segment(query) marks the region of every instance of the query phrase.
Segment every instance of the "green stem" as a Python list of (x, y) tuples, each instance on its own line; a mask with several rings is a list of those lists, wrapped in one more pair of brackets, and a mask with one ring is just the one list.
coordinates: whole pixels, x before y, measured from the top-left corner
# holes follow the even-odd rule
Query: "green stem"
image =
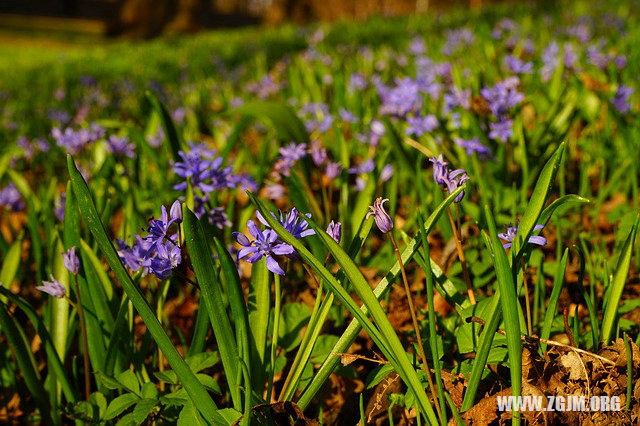
[[(429, 339), (432, 356), (434, 364), (434, 369), (439, 401), (440, 411), (444, 415), (446, 411), (444, 390), (442, 383), (440, 365), (439, 361), (440, 357), (437, 345), (436, 322), (434, 302), (434, 286), (433, 273), (430, 268), (424, 270), (426, 277), (428, 311), (429, 327)], [(421, 212), (418, 212), (418, 219), (420, 227), (420, 233), (422, 238), (423, 252), (424, 259), (430, 259), (430, 252), (427, 237), (424, 231), (424, 225)], [(446, 425), (446, 418), (441, 418), (441, 423)]]
[(272, 335), (271, 354), (271, 367), (268, 385), (266, 402), (270, 404), (272, 394), (275, 369), (276, 354), (278, 341), (279, 327), (281, 308), (281, 295), (280, 276), (277, 274), (273, 274), (274, 278), (274, 297), (275, 301), (274, 308), (274, 323)]
[(85, 320), (83, 307), (80, 293), (77, 278), (75, 274), (73, 276), (73, 281), (76, 294), (77, 302), (76, 306), (77, 310), (81, 334), (83, 349), (84, 375), (85, 394), (85, 398), (88, 402), (91, 391), (90, 386), (90, 365), (88, 353), (88, 345)]

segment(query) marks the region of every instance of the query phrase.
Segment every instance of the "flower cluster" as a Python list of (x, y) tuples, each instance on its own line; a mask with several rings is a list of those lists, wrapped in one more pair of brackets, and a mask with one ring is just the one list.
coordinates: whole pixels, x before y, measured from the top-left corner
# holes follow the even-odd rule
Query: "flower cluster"
[(279, 148), (280, 157), (275, 164), (275, 169), (284, 176), (289, 176), (291, 169), (296, 162), (307, 156), (307, 146), (305, 143), (297, 144), (295, 142), (291, 142), (288, 146)]
[[(439, 158), (433, 157), (429, 160), (433, 163), (433, 176), (436, 183), (442, 187), (447, 189), (450, 194), (458, 188), (466, 183), (469, 179), (469, 178), (465, 170), (461, 169), (450, 170), (448, 167), (448, 163), (444, 161), (441, 154), (437, 157)], [(454, 200), (454, 202), (458, 203), (464, 198), (465, 191), (462, 191)]]
[(13, 183), (9, 183), (9, 184), (0, 190), (0, 207), (3, 207), (13, 211), (21, 211), (25, 206), (20, 193), (17, 189)]
[(491, 131), (489, 137), (493, 139), (505, 142), (513, 135), (512, 128), (512, 121), (508, 118), (507, 114), (510, 109), (518, 105), (524, 99), (524, 95), (517, 90), (519, 83), (518, 77), (511, 77), (497, 83), (492, 87), (484, 87), (481, 91), (481, 95), (486, 101), (491, 112), (498, 122), (490, 122)]
[[(280, 266), (274, 256), (285, 256), (291, 259), (297, 259), (298, 255), (294, 248), (290, 245), (279, 240), (276, 232), (270, 228), (267, 222), (259, 212), (256, 212), (256, 217), (267, 228), (264, 230), (260, 230), (253, 220), (248, 220), (247, 225), (248, 229), (254, 240), (250, 241), (248, 237), (239, 232), (234, 232), (233, 235), (236, 240), (243, 248), (238, 251), (237, 258), (251, 263), (255, 263), (263, 257), (265, 258), (267, 267), (270, 271), (279, 275), (284, 275), (284, 271)], [(272, 215), (294, 238), (299, 239), (315, 234), (315, 231), (308, 229), (308, 224), (306, 220), (301, 217), (297, 209), (294, 208), (286, 214), (279, 212), (279, 217), (272, 213)], [(310, 218), (311, 214), (307, 213), (305, 216)]]
[(105, 137), (105, 129), (94, 123), (88, 128), (81, 128), (77, 130), (68, 127), (63, 131), (56, 127), (52, 129), (51, 133), (58, 146), (64, 148), (66, 152), (75, 155), (82, 151), (86, 146)]
[(133, 272), (141, 270), (143, 275), (152, 273), (160, 279), (167, 279), (171, 274), (172, 270), (181, 263), (181, 250), (178, 244), (176, 233), (169, 235), (171, 225), (175, 223), (179, 224), (182, 220), (181, 204), (177, 201), (173, 203), (169, 214), (165, 206), (162, 206), (162, 215), (160, 219), (152, 219), (146, 236), (135, 235), (135, 242), (131, 247), (121, 240), (117, 241), (119, 255), (123, 263)]

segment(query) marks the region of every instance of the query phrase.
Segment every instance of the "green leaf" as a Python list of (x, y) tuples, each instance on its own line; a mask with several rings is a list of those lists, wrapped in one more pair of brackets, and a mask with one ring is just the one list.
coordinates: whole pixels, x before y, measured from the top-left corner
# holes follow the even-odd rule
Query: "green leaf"
[(147, 382), (143, 384), (141, 391), (141, 396), (144, 398), (157, 398), (158, 396), (158, 390), (155, 384), (151, 382)]
[(133, 410), (131, 414), (133, 419), (136, 423), (138, 425), (142, 424), (147, 418), (154, 408), (158, 403), (158, 400), (149, 398), (144, 398), (137, 403)]
[(537, 223), (545, 204), (552, 186), (563, 155), (565, 145), (562, 143), (556, 150), (546, 163), (539, 176), (529, 202), (525, 210), (518, 226), (518, 230), (516, 236), (513, 240), (513, 245), (511, 251), (514, 260), (520, 256), (522, 249), (527, 246), (523, 243), (528, 241), (533, 229)]
[(145, 323), (149, 332), (154, 339), (173, 370), (177, 373), (183, 385), (197, 408), (207, 418), (218, 418), (215, 404), (205, 389), (192, 372), (168, 337), (139, 288), (134, 284), (124, 267), (99, 217), (86, 183), (76, 167), (70, 154), (67, 158), (69, 172), (74, 194), (77, 200), (80, 212), (112, 270), (132, 303)]
[(222, 395), (222, 390), (219, 385), (211, 376), (204, 374), (196, 374), (196, 376), (205, 387), (211, 391), (219, 395)]
[(283, 103), (268, 101), (255, 101), (246, 103), (239, 107), (230, 110), (229, 113), (234, 113), (257, 118), (265, 118), (269, 120), (276, 130), (279, 140), (286, 142), (294, 141), (298, 143), (307, 142), (309, 138), (304, 124), (297, 116), (291, 107)]
[(205, 369), (213, 366), (219, 362), (220, 358), (217, 352), (203, 352), (198, 354), (190, 356), (185, 360), (193, 372), (197, 373)]
[(271, 297), (270, 280), (270, 274), (266, 266), (266, 260), (263, 259), (253, 264), (251, 278), (251, 290), (249, 296), (249, 311), (248, 315), (249, 323), (249, 331), (252, 341), (251, 349), (252, 351), (252, 359), (251, 364), (254, 368), (252, 376), (252, 387), (256, 393), (262, 394), (265, 383), (267, 364), (266, 354), (267, 344), (267, 331), (269, 323)]
[[(498, 237), (494, 220), (488, 205), (484, 205), (484, 212), (489, 228), (492, 252), (492, 258), (496, 272), (498, 286), (501, 296), (501, 303), (506, 332), (507, 346), (510, 363), (510, 372), (512, 391), (513, 396), (520, 396), (522, 388), (522, 347), (520, 329), (520, 322), (518, 312), (519, 301), (517, 296), (511, 267), (505, 251)], [(518, 414), (513, 416), (514, 424), (519, 424), (520, 420)]]
[(19, 325), (8, 313), (6, 305), (0, 301), (0, 331), (5, 335), (9, 348), (13, 353), (15, 357), (18, 369), (21, 373), (29, 392), (33, 398), (40, 411), (41, 416), (46, 424), (52, 424), (49, 401), (47, 395), (43, 386), (43, 382), (39, 374), (32, 361), (31, 348), (26, 343), (22, 336), (24, 332), (18, 329)]
[[(564, 282), (566, 269), (568, 258), (568, 248), (566, 248), (559, 264), (558, 263), (554, 282), (548, 305), (544, 316), (542, 328), (540, 335), (541, 339), (549, 339), (550, 333), (557, 309), (557, 305)], [(543, 352), (547, 346), (542, 342), (540, 346)]]
[(579, 196), (574, 194), (570, 194), (561, 197), (555, 200), (547, 207), (543, 210), (537, 222), (541, 224), (545, 225), (551, 217), (557, 208), (564, 207), (577, 204), (586, 204), (590, 203), (590, 200)]
[(97, 418), (102, 418), (106, 410), (107, 406), (107, 402), (105, 397), (102, 393), (98, 392), (93, 392), (90, 396), (90, 401), (95, 408), (97, 408)]
[(104, 416), (104, 420), (111, 420), (120, 415), (140, 399), (137, 395), (130, 393), (125, 393), (113, 399), (109, 404), (107, 408)]
[(135, 374), (131, 370), (127, 369), (118, 375), (117, 380), (124, 388), (133, 393), (140, 395), (140, 384)]
[(0, 293), (17, 305), (27, 316), (45, 345), (45, 351), (47, 352), (49, 367), (54, 373), (57, 380), (60, 384), (63, 392), (68, 401), (74, 403), (77, 399), (76, 392), (67, 376), (64, 366), (59, 357), (52, 338), (49, 333), (44, 323), (35, 310), (26, 300), (8, 291), (7, 289), (0, 287)]
[(380, 383), (388, 374), (394, 371), (393, 366), (389, 364), (384, 364), (376, 367), (368, 374), (365, 381), (366, 385), (366, 389), (370, 389), (374, 387)]
[(180, 413), (177, 423), (178, 426), (203, 426), (207, 425), (207, 423), (198, 412), (198, 410), (194, 407), (192, 403), (186, 403)]
[(234, 407), (238, 409), (242, 407), (239, 389), (237, 384), (238, 372), (238, 350), (235, 337), (227, 314), (225, 305), (222, 299), (223, 288), (215, 272), (216, 269), (213, 262), (213, 255), (204, 236), (204, 231), (200, 223), (191, 210), (183, 206), (183, 226), (186, 245), (188, 249), (195, 274), (200, 285), (202, 299), (206, 305), (212, 327), (219, 351), (229, 388), (233, 401)]
[(13, 281), (17, 273), (20, 263), (22, 236), (20, 236), (10, 247), (2, 263), (2, 267), (0, 271), (0, 284), (9, 287)]
[(608, 344), (612, 337), (618, 308), (630, 267), (636, 235), (638, 230), (638, 226), (640, 221), (640, 215), (637, 215), (631, 231), (623, 247), (619, 257), (612, 283), (608, 289), (608, 297), (604, 311), (602, 323), (601, 339), (604, 344)]
[(301, 340), (300, 331), (301, 333), (303, 327), (307, 324), (310, 317), (310, 311), (308, 306), (303, 304), (294, 302), (286, 304), (282, 310), (281, 315), (281, 321), (279, 327), (279, 343), (287, 352), (298, 346)]

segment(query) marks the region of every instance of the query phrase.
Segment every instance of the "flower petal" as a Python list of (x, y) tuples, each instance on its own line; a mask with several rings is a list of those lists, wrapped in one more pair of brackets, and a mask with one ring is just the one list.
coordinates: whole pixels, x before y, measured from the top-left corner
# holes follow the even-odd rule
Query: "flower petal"
[(286, 274), (284, 272), (281, 268), (278, 263), (272, 256), (268, 255), (266, 255), (266, 261), (267, 269), (274, 273), (282, 276)]

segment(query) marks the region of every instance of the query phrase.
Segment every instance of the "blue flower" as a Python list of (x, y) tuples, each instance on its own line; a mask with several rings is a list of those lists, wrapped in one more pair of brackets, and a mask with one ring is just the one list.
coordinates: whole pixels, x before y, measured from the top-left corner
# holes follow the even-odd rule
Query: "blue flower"
[(0, 190), (0, 207), (5, 207), (13, 211), (19, 211), (24, 209), (24, 204), (21, 199), (21, 195), (13, 183), (9, 183), (9, 184)]
[[(512, 242), (517, 235), (518, 227), (510, 226), (506, 228), (506, 233), (499, 233), (498, 236), (501, 239), (507, 241), (507, 243), (503, 243), (503, 247), (506, 249), (512, 246)], [(539, 236), (531, 236), (528, 241), (528, 243), (535, 244), (540, 246), (544, 246), (547, 241), (545, 237)], [(545, 226), (541, 224), (537, 224), (533, 229), (534, 232), (542, 229)]]
[(491, 156), (490, 148), (481, 143), (480, 138), (472, 138), (467, 140), (459, 138), (455, 138), (455, 143), (459, 146), (465, 149), (468, 156), (471, 156), (474, 152), (478, 154), (479, 158), (481, 156), (487, 157)]
[(160, 279), (166, 279), (171, 275), (172, 269), (178, 266), (181, 261), (181, 251), (179, 247), (168, 240), (166, 243), (157, 244), (156, 253), (150, 260), (149, 269)]
[(64, 286), (59, 282), (50, 274), (50, 281), (43, 281), (41, 286), (37, 286), (36, 289), (57, 298), (62, 298), (66, 295), (66, 290)]
[(393, 227), (393, 221), (385, 210), (383, 204), (389, 199), (383, 199), (380, 197), (375, 200), (373, 205), (368, 207), (371, 211), (367, 213), (366, 217), (367, 219), (372, 215), (378, 228), (381, 232), (386, 233), (390, 231)]
[(434, 115), (430, 114), (423, 117), (419, 116), (409, 117), (407, 119), (408, 126), (405, 132), (408, 136), (414, 134), (417, 136), (421, 136), (422, 134), (431, 132), (437, 128), (439, 123), (437, 119)]
[(237, 258), (254, 264), (264, 256), (266, 260), (266, 267), (272, 272), (279, 275), (284, 275), (284, 271), (273, 257), (275, 255), (290, 255), (295, 252), (292, 246), (277, 241), (277, 234), (272, 229), (268, 229), (261, 231), (251, 219), (246, 223), (250, 233), (254, 238), (252, 242), (243, 234), (235, 231), (233, 235), (236, 240), (243, 248), (238, 251)]
[(76, 275), (78, 272), (80, 264), (79, 260), (76, 254), (76, 247), (74, 246), (67, 251), (62, 253), (63, 257), (63, 262), (66, 269), (73, 274)]

